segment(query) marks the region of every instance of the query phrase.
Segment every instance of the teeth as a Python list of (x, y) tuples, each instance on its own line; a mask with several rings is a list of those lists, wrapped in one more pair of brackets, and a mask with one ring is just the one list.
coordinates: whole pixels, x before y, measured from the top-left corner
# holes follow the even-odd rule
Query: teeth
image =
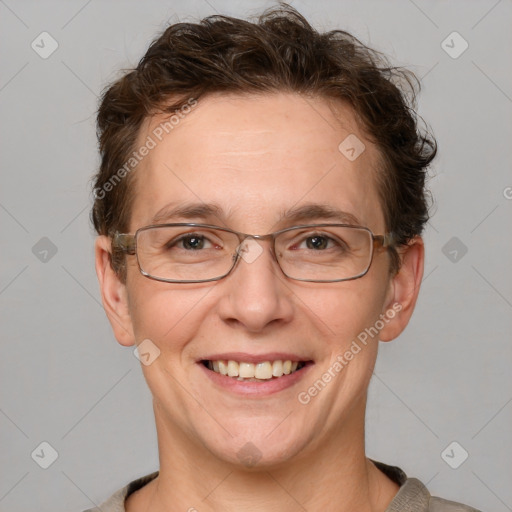
[[(226, 362), (224, 361), (218, 361), (219, 371), (222, 375), (228, 375), (228, 371)], [(215, 368), (212, 369), (215, 371)]]
[[(241, 361), (238, 365), (239, 368), (237, 377), (238, 376), (244, 378), (251, 378), (255, 377), (255, 368), (254, 364), (242, 362)], [(232, 361), (231, 360), (228, 364), (232, 363)]]
[(272, 374), (272, 365), (269, 361), (265, 362), (257, 363), (255, 366), (254, 374), (255, 378), (264, 380), (271, 379), (273, 375)]
[(222, 360), (216, 361), (208, 361), (207, 365), (209, 369), (221, 374), (236, 378), (239, 380), (249, 379), (247, 380), (268, 380), (290, 374), (305, 366), (303, 362), (287, 360), (277, 360), (272, 362), (268, 361), (260, 362), (255, 364), (247, 362), (238, 362), (231, 360), (228, 361)]
[(231, 377), (238, 377), (239, 375), (239, 365), (237, 362), (230, 360), (227, 365), (227, 375)]
[(283, 364), (281, 360), (277, 360), (276, 362), (275, 360), (272, 366), (272, 375), (276, 377), (279, 377), (283, 375)]

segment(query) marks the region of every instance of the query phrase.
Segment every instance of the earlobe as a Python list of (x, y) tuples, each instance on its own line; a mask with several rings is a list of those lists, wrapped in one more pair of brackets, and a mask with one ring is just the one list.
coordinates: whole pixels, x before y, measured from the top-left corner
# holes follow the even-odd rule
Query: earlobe
[(417, 236), (406, 246), (400, 250), (401, 265), (399, 271), (391, 278), (389, 292), (386, 300), (384, 312), (390, 320), (381, 331), (379, 337), (380, 341), (391, 341), (400, 335), (406, 327), (413, 313), (418, 296), (423, 275), (424, 265), (424, 244), (422, 238)]
[(135, 344), (135, 339), (128, 305), (126, 285), (122, 282), (112, 268), (110, 261), (111, 247), (111, 243), (109, 238), (105, 236), (98, 236), (95, 243), (95, 265), (101, 293), (103, 306), (106, 314), (110, 322), (116, 338), (119, 343), (124, 346), (130, 346)]

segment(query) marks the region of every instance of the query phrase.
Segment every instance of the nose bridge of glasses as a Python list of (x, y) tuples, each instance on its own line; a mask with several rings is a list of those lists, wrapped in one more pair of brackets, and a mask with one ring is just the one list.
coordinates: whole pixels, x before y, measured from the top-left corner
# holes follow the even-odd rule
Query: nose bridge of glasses
[(265, 251), (264, 246), (264, 242), (268, 240), (271, 245), (269, 249), (275, 260), (273, 245), (275, 238), (273, 234), (258, 235), (243, 233), (238, 233), (239, 239), (239, 243), (236, 249), (236, 257), (242, 259), (247, 263), (251, 263), (261, 256), (261, 254)]

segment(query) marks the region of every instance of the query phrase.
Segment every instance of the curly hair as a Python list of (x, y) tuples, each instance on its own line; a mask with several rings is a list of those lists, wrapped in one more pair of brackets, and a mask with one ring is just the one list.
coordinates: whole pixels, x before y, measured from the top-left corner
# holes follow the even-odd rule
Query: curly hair
[[(377, 186), (387, 230), (393, 233), (396, 246), (405, 245), (422, 232), (429, 217), (428, 191), (425, 186), (427, 170), (437, 151), (437, 144), (429, 129), (419, 129), (419, 117), (415, 110), (420, 84), (414, 73), (404, 68), (391, 66), (384, 54), (369, 48), (348, 32), (339, 29), (321, 33), (314, 29), (303, 16), (286, 3), (263, 12), (255, 22), (220, 15), (209, 16), (197, 23), (177, 23), (170, 26), (152, 43), (136, 68), (126, 73), (107, 88), (102, 95), (97, 118), (97, 130), (101, 159), (100, 168), (94, 178), (94, 202), (90, 218), (98, 234), (112, 236), (115, 232), (128, 230), (134, 191), (133, 173), (120, 173), (133, 152), (142, 123), (153, 114), (174, 112), (192, 99), (196, 100), (210, 93), (257, 93), (290, 92), (345, 102), (352, 107), (365, 134), (378, 148), (383, 168), (377, 174)], [(111, 265), (125, 280), (124, 254), (111, 254)], [(391, 269), (399, 269), (399, 255), (393, 249)]]

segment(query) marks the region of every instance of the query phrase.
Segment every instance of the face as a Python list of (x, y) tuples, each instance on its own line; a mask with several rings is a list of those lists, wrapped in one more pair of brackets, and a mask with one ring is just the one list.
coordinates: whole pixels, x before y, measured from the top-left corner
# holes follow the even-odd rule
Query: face
[[(294, 459), (298, 461), (335, 445), (349, 447), (351, 440), (363, 438), (365, 396), (377, 353), (378, 338), (391, 338), (404, 326), (395, 306), (399, 284), (389, 272), (390, 258), (386, 251), (376, 253), (366, 276), (350, 281), (330, 283), (299, 282), (286, 278), (275, 261), (269, 241), (260, 241), (261, 253), (254, 259), (241, 259), (232, 273), (220, 281), (195, 284), (171, 284), (148, 279), (140, 273), (134, 256), (128, 256), (126, 285), (118, 284), (126, 313), (112, 321), (119, 342), (128, 345), (148, 339), (161, 351), (156, 360), (141, 367), (153, 396), (160, 445), (162, 436), (217, 459), (238, 464), (258, 459), (259, 464), (276, 466)], [(379, 164), (377, 149), (362, 135), (350, 107), (292, 94), (260, 96), (210, 96), (201, 101), (169, 134), (165, 134), (134, 171), (136, 191), (129, 232), (156, 222), (197, 222), (223, 226), (245, 233), (264, 234), (300, 224), (347, 222), (369, 227), (376, 235), (385, 233), (384, 217), (375, 185)], [(211, 371), (202, 362), (206, 360), (230, 360), (253, 363), (288, 359), (308, 363), (293, 374), (249, 383)], [(358, 159), (349, 159), (337, 147), (351, 133), (366, 145)], [(147, 122), (138, 139), (144, 142), (165, 118), (157, 117)], [(375, 325), (381, 332), (361, 343), (361, 333)]]

